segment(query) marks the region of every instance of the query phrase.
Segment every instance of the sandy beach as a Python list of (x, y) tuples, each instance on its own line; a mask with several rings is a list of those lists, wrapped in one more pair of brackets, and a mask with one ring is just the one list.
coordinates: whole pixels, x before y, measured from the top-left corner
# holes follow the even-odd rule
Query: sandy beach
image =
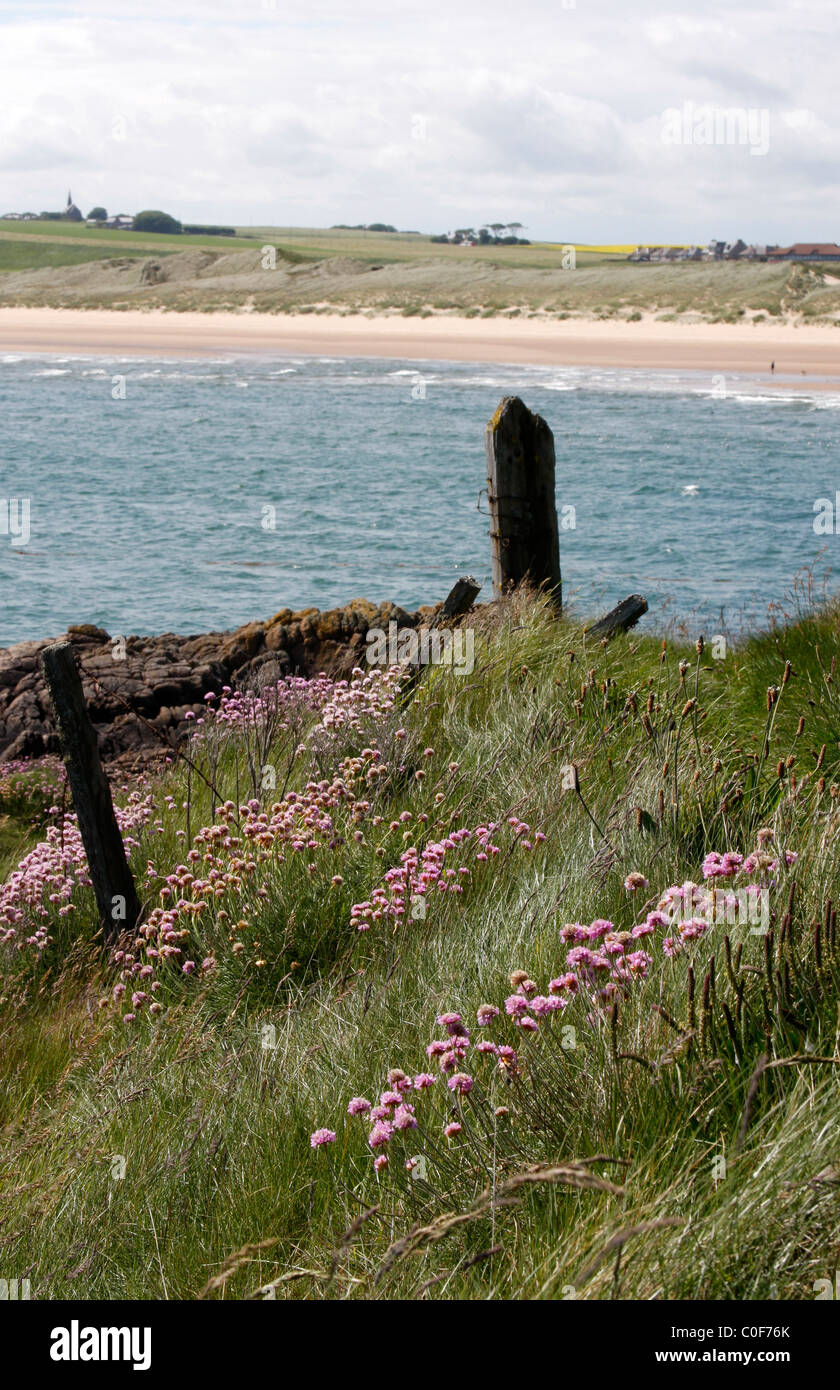
[(473, 319), (445, 316), (409, 319), (399, 316), (226, 313), (90, 310), (0, 307), (0, 352), (197, 357), (227, 353), (279, 353), (396, 358), (419, 361), (447, 360), (504, 363), (756, 373), (770, 377), (770, 362), (775, 362), (776, 378), (805, 377), (809, 388), (840, 382), (840, 331), (826, 327), (767, 324), (716, 325), (661, 322), (649, 315), (638, 322), (530, 319)]

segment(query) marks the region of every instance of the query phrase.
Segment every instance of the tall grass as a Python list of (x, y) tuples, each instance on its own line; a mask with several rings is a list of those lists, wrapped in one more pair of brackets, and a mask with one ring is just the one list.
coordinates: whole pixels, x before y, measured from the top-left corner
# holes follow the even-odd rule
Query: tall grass
[[(22, 951), (4, 955), (0, 1029), (0, 1112), (3, 1176), (0, 1273), (30, 1279), (34, 1297), (175, 1298), (812, 1298), (815, 1280), (834, 1277), (838, 1237), (838, 948), (832, 903), (838, 896), (838, 615), (830, 608), (720, 654), (631, 634), (602, 646), (521, 593), (477, 622), (475, 671), (428, 670), (374, 720), (324, 730), (317, 710), (300, 708), (290, 720), (211, 728), (154, 787), (159, 814), (140, 834), (132, 860), (150, 906), (202, 826), (243, 830), (249, 798), (270, 809), (310, 783), (343, 784), (328, 806), (332, 827), (299, 853), (277, 838), (203, 908), (187, 911), (179, 963), (160, 970), (157, 1017), (111, 998), (120, 970), (95, 943), (73, 946), (95, 926), (92, 900), (78, 892), (76, 917), (55, 922), (55, 942), (33, 966)], [(672, 961), (655, 944), (647, 978), (599, 1009), (579, 999), (527, 1036), (503, 1012), (513, 970), (527, 973), (543, 993), (566, 967), (562, 925), (604, 918), (628, 930), (667, 885), (699, 880), (706, 852), (753, 849), (759, 829), (797, 860), (773, 874), (768, 933), (717, 926)], [(345, 1114), (351, 1096), (379, 1097), (391, 1069), (436, 1072), (424, 1049), (447, 1032), (435, 1018), (454, 1009), (477, 1039), (516, 1044), (516, 1064), (465, 1054), (474, 1089), (459, 1096), (442, 1072), (428, 1092), (413, 1094), (418, 1125), (389, 1142), (389, 1167), (375, 1172), (364, 1120)], [(350, 906), (370, 900), (402, 853), (493, 822), (499, 854), (481, 863), (457, 843), (444, 862), (469, 867), (461, 892), (429, 892), (420, 914), (386, 915), (357, 932)], [(503, 1011), (488, 1031), (475, 1027), (476, 1010), (489, 1001)], [(313, 1150), (309, 1135), (325, 1126), (337, 1140)], [(629, 873), (641, 873), (651, 889), (625, 890)]]

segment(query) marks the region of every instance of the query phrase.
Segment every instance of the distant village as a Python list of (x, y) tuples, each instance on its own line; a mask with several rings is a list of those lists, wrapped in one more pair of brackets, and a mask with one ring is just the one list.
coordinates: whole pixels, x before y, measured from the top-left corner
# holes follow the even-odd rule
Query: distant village
[(787, 247), (772, 245), (748, 245), (740, 239), (733, 242), (713, 240), (705, 246), (676, 247), (670, 246), (639, 246), (627, 257), (631, 262), (726, 261), (740, 260), (764, 262), (796, 261), (811, 262), (840, 261), (840, 246), (833, 243), (796, 243)]
[(237, 234), (233, 227), (197, 224), (183, 224), (169, 214), (156, 210), (146, 210), (134, 215), (122, 213), (110, 216), (102, 206), (93, 207), (85, 217), (72, 198), (72, 192), (68, 191), (66, 206), (60, 212), (8, 212), (0, 215), (0, 221), (49, 221), (83, 223), (89, 227), (175, 234), (214, 235), (232, 237)]
[(105, 227), (122, 230), (129, 230), (133, 228), (134, 216), (126, 214), (120, 214), (109, 216), (104, 208), (93, 208), (86, 219), (73, 200), (71, 192), (68, 192), (66, 207), (61, 212), (10, 212), (0, 215), (0, 220), (11, 221), (36, 221), (40, 220), (67, 221), (78, 223), (85, 222), (88, 226)]

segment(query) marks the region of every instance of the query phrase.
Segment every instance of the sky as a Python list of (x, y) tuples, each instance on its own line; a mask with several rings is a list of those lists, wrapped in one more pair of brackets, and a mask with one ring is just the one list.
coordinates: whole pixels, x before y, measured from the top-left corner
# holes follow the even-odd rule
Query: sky
[(114, 213), (159, 207), (188, 222), (314, 227), (379, 221), (426, 232), (516, 220), (531, 239), (594, 244), (728, 240), (782, 244), (795, 240), (840, 240), (840, 6), (833, 0), (762, 0), (762, 4), (631, 0), (402, 0), (143, 0), (5, 3), (0, 0), (0, 212), (59, 208), (69, 189), (85, 214), (96, 204)]

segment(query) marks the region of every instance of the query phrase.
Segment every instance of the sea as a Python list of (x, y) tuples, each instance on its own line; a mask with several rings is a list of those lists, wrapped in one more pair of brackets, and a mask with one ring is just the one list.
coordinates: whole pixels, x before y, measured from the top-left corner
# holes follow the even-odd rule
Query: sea
[(358, 596), (410, 608), (442, 599), (459, 576), (472, 573), (491, 597), (484, 430), (503, 395), (516, 394), (548, 421), (555, 438), (557, 502), (565, 602), (584, 621), (636, 591), (650, 604), (642, 628), (685, 635), (744, 634), (797, 612), (832, 589), (840, 546), (840, 393), (777, 376), (772, 389), (758, 377), (687, 372), (500, 365), (308, 356), (223, 356), (202, 359), (8, 354), (0, 358), (0, 646), (57, 635), (74, 623), (95, 623), (113, 635), (204, 632), (267, 618), (282, 608), (334, 608)]

